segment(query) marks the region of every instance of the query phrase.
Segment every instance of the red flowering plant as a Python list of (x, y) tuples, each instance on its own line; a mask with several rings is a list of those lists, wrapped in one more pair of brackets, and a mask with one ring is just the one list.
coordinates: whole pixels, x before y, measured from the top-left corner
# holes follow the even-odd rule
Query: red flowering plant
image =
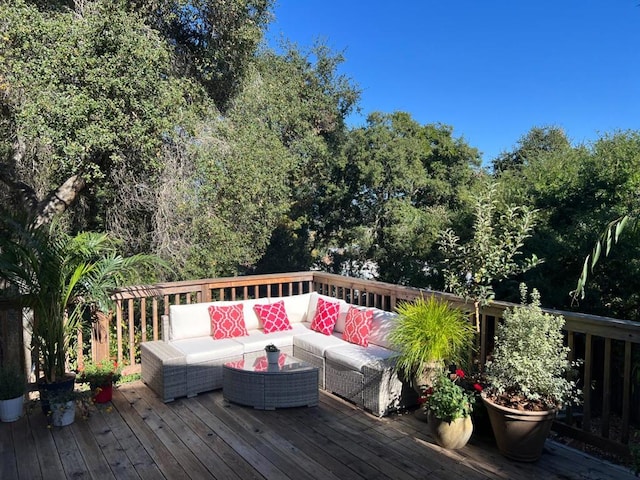
[(90, 361), (85, 363), (84, 367), (80, 369), (77, 381), (81, 383), (88, 383), (92, 389), (109, 385), (117, 382), (121, 377), (121, 369), (116, 361), (113, 361), (109, 359), (105, 359), (96, 363)]
[(457, 419), (466, 417), (470, 415), (475, 401), (475, 396), (464, 389), (461, 383), (465, 376), (464, 370), (458, 369), (454, 372), (448, 374), (444, 372), (439, 373), (434, 382), (432, 387), (425, 389), (419, 400), (425, 407), (429, 413), (444, 421), (451, 422)]

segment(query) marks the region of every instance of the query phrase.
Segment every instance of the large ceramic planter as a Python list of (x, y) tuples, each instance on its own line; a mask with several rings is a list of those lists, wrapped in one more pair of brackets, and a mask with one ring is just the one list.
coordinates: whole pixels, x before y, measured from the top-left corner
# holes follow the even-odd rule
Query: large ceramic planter
[(428, 413), (428, 419), (429, 427), (432, 435), (438, 444), (442, 447), (448, 449), (458, 449), (464, 447), (467, 443), (471, 436), (473, 431), (473, 424), (470, 416), (461, 418), (448, 422), (435, 417), (432, 413)]
[(51, 403), (51, 423), (53, 426), (60, 427), (69, 425), (73, 423), (75, 419), (75, 400), (70, 400), (63, 403)]
[(0, 400), (0, 421), (5, 422), (13, 422), (18, 420), (22, 416), (23, 410), (24, 399), (24, 395), (20, 396), (12, 399)]
[(524, 462), (533, 462), (538, 460), (541, 456), (545, 441), (550, 431), (557, 410), (541, 411), (522, 411), (498, 405), (483, 397), (481, 397), (487, 409), (498, 448), (503, 455), (511, 459)]

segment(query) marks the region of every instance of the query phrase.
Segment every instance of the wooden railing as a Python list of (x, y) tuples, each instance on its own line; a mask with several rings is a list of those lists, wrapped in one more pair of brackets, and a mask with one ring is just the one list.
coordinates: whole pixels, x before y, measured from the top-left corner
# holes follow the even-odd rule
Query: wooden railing
[[(168, 313), (169, 305), (200, 302), (283, 296), (314, 291), (359, 305), (370, 306), (393, 311), (399, 302), (413, 300), (422, 295), (434, 295), (472, 313), (473, 306), (461, 298), (450, 294), (318, 272), (289, 273), (186, 281), (120, 289), (112, 296), (116, 303), (114, 352), (120, 363), (138, 365), (139, 343), (162, 338), (160, 316)], [(640, 323), (569, 312), (546, 310), (564, 316), (567, 342), (573, 359), (581, 359), (580, 381), (584, 396), (583, 405), (566, 412), (566, 423), (556, 422), (556, 428), (566, 434), (621, 455), (628, 455), (632, 420), (637, 423), (640, 418), (640, 383), (637, 379), (640, 367)], [(493, 347), (495, 323), (512, 303), (495, 302), (480, 310), (478, 359), (481, 366)], [(616, 418), (615, 439), (612, 434), (612, 421)]]

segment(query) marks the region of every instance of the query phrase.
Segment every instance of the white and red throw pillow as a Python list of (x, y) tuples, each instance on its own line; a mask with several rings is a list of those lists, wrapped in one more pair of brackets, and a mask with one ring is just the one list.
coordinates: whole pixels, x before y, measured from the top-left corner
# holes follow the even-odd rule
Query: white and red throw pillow
[(245, 324), (242, 304), (236, 304), (234, 305), (217, 306), (213, 305), (209, 306), (209, 312), (211, 323), (211, 331), (214, 339), (219, 339), (230, 338), (248, 335)]
[(254, 306), (254, 310), (263, 324), (264, 333), (269, 333), (278, 331), (291, 330), (292, 328), (285, 308), (284, 301), (281, 300), (271, 304), (258, 304)]
[(331, 335), (339, 316), (340, 310), (340, 303), (327, 301), (322, 298), (318, 298), (318, 301), (316, 311), (310, 327), (313, 330), (326, 335)]
[(363, 309), (355, 307), (350, 307), (347, 313), (342, 339), (348, 342), (367, 347), (373, 318), (373, 311), (369, 309)]

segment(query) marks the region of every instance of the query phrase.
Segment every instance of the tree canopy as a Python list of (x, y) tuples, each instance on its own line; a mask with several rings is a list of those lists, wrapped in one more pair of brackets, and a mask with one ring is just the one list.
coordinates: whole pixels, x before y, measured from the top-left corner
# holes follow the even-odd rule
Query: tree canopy
[[(359, 87), (340, 71), (345, 58), (322, 43), (304, 49), (285, 41), (278, 50), (265, 47), (263, 36), (273, 16), (273, 0), (0, 0), (0, 213), (24, 207), (42, 224), (63, 213), (60, 224), (70, 236), (85, 230), (105, 232), (121, 240), (126, 254), (152, 253), (168, 261), (175, 279), (316, 268), (422, 287), (445, 288), (443, 253), (437, 245), (443, 231), (455, 231), (461, 246), (473, 241), (478, 199), (483, 198), (488, 179), (496, 181), (495, 200), (521, 211), (537, 210), (537, 226), (521, 241), (523, 259), (535, 255), (546, 262), (518, 276), (540, 291), (544, 305), (571, 309), (569, 294), (599, 233), (613, 220), (638, 211), (640, 132), (611, 132), (589, 144), (574, 145), (560, 127), (532, 127), (513, 148), (482, 166), (478, 151), (449, 126), (438, 123), (421, 124), (405, 112), (372, 112), (363, 125), (348, 125), (347, 118), (359, 108)], [(593, 272), (585, 298), (576, 309), (638, 319), (639, 232), (631, 229), (620, 237), (613, 255)], [(488, 285), (498, 298), (513, 299), (518, 295), (512, 284), (491, 279)]]

